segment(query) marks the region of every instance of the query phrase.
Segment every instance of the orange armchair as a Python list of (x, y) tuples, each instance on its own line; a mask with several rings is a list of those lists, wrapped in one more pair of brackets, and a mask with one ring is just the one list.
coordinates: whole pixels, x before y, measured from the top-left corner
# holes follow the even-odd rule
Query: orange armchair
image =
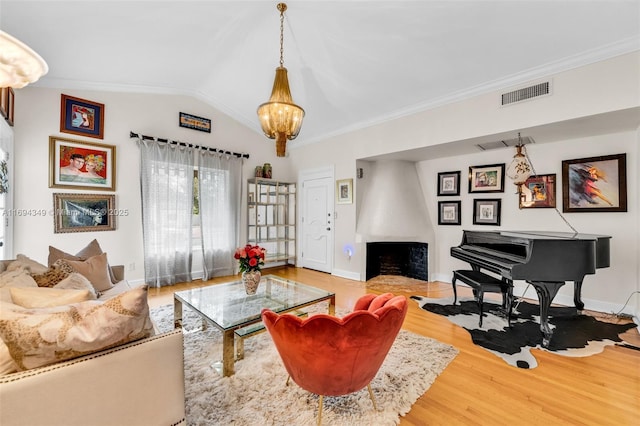
[(317, 314), (304, 319), (290, 314), (279, 315), (267, 309), (262, 310), (262, 319), (279, 353), (290, 378), (303, 389), (319, 395), (318, 425), (321, 421), (323, 396), (336, 396), (349, 394), (367, 387), (375, 409), (377, 409), (370, 384), (382, 364), (402, 325), (408, 308), (406, 297), (386, 293), (381, 295), (367, 294), (358, 299), (352, 312), (341, 318), (323, 314)]

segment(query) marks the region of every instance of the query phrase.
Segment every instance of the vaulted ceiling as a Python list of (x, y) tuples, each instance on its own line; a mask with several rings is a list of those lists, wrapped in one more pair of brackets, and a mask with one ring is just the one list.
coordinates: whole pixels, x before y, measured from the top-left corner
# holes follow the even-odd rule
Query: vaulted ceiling
[[(640, 49), (640, 0), (507, 1), (290, 1), (285, 15), (284, 56), (294, 101), (307, 111), (297, 143), (305, 144), (492, 90), (508, 88), (557, 72)], [(256, 107), (268, 100), (279, 59), (279, 15), (275, 1), (44, 1), (0, 0), (0, 27), (36, 50), (49, 63), (49, 73), (37, 82), (37, 86), (189, 95), (200, 99), (260, 133)]]

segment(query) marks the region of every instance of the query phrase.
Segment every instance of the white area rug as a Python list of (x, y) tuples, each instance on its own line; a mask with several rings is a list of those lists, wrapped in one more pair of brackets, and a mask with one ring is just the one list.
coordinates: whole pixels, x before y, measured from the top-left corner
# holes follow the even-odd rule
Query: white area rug
[[(183, 310), (185, 358), (186, 407), (188, 425), (232, 425), (237, 426), (252, 425), (315, 425), (318, 405), (318, 396), (305, 391), (292, 382), (286, 387), (287, 373), (267, 332), (245, 340), (245, 359), (236, 362), (234, 376), (222, 378), (210, 365), (221, 358), (222, 352), (221, 342), (222, 334), (211, 325), (205, 331), (200, 330), (202, 322), (186, 305)], [(428, 388), (458, 353), (457, 349), (434, 340), (401, 330), (383, 365), (371, 384), (379, 410), (374, 410), (366, 388), (353, 394), (342, 397), (325, 397), (322, 421), (324, 425), (374, 426), (399, 424), (399, 416), (406, 414), (414, 403)], [(166, 305), (151, 310), (151, 316), (161, 332), (173, 329), (173, 305)]]

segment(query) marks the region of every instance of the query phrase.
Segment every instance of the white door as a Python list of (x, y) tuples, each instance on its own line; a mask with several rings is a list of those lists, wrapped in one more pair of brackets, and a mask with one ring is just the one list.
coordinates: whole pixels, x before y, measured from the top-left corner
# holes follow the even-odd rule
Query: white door
[(9, 259), (13, 257), (12, 241), (13, 239), (13, 217), (12, 213), (13, 201), (13, 181), (12, 177), (13, 163), (13, 129), (0, 116), (0, 223), (0, 260)]
[(308, 268), (324, 272), (331, 273), (333, 265), (333, 234), (334, 218), (333, 203), (334, 193), (333, 176), (306, 177), (302, 182), (302, 216), (301, 249), (302, 267)]

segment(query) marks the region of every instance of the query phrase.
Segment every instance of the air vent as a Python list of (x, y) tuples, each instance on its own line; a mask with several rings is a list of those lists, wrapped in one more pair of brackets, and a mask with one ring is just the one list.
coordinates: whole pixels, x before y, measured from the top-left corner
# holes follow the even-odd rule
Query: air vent
[(550, 83), (551, 82), (547, 81), (542, 83), (512, 91), (501, 95), (502, 101), (502, 106), (507, 105), (542, 96), (550, 94)]
[[(507, 147), (513, 147), (519, 144), (519, 138), (514, 138), (512, 139), (504, 140), (489, 142), (481, 144), (476, 144), (477, 147), (482, 151), (490, 150), (495, 149)], [(522, 137), (520, 142), (524, 145), (534, 143), (534, 139), (531, 137)]]

